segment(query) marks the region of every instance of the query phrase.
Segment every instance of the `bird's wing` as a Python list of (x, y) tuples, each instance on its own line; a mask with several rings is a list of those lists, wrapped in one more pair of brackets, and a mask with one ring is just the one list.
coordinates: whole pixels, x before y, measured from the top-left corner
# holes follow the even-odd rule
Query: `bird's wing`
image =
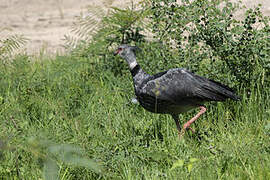
[(219, 83), (200, 76), (194, 74), (186, 70), (187, 69), (178, 68), (176, 69), (171, 69), (165, 72), (160, 73), (153, 76), (146, 82), (143, 85), (141, 89), (143, 93), (161, 100), (166, 100), (177, 103), (179, 102), (188, 101), (192, 103), (208, 101), (223, 101), (228, 98), (237, 99), (238, 97), (233, 93), (231, 89), (226, 86)]

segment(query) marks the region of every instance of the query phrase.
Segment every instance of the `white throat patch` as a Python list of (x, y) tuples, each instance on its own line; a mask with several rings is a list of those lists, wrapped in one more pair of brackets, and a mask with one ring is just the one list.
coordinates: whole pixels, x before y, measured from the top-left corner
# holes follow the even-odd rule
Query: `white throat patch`
[(137, 63), (138, 62), (134, 61), (129, 64), (129, 68), (132, 70), (137, 64)]

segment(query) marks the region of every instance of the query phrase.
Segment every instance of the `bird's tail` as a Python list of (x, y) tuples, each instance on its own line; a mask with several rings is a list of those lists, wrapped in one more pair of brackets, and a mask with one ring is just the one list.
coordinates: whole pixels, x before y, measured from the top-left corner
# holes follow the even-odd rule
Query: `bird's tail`
[(206, 90), (207, 90), (211, 97), (215, 99), (212, 100), (219, 101), (224, 101), (229, 98), (229, 99), (236, 100), (240, 100), (240, 97), (235, 94), (235, 93), (232, 89), (227, 86), (215, 81), (211, 80), (209, 80), (210, 82), (205, 85), (204, 88)]

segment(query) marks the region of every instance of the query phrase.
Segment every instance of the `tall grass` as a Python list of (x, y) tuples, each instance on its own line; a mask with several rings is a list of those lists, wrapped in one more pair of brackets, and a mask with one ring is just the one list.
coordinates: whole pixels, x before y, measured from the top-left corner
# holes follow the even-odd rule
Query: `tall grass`
[[(238, 42), (246, 42), (254, 52), (236, 45), (241, 48), (237, 53), (223, 48), (232, 47), (228, 42), (225, 47), (223, 41), (219, 41), (220, 51), (209, 50), (208, 43), (204, 50), (196, 44), (205, 40), (195, 38), (207, 31), (203, 29), (194, 29), (195, 36), (188, 37), (191, 44), (184, 50), (166, 44), (173, 38), (181, 43), (185, 42), (183, 32), (163, 34), (163, 30), (179, 30), (179, 26), (161, 26), (176, 22), (183, 25), (187, 18), (179, 19), (175, 9), (188, 13), (188, 17), (200, 27), (208, 24), (202, 24), (195, 18), (202, 18), (198, 8), (201, 4), (210, 8), (207, 17), (215, 26), (204, 27), (214, 34), (220, 30), (219, 26), (224, 14), (217, 19), (212, 10), (220, 11), (215, 1), (191, 1), (189, 6), (177, 7), (170, 1), (156, 1), (151, 1), (155, 7), (151, 8), (151, 3), (145, 4), (146, 11), (130, 9), (123, 10), (116, 8), (103, 20), (91, 40), (84, 39), (70, 55), (58, 56), (53, 59), (40, 58), (33, 62), (29, 56), (18, 55), (10, 61), (0, 62), (0, 175), (0, 179), (164, 179), (270, 179), (270, 115), (269, 72), (269, 42), (267, 38), (269, 34), (269, 25), (265, 25), (264, 31), (252, 27), (254, 16), (258, 16), (259, 20), (269, 21), (261, 15), (260, 9), (248, 10), (245, 22), (235, 21), (236, 33), (242, 34), (242, 24), (246, 24), (246, 28), (255, 35), (252, 41), (248, 37)], [(187, 132), (182, 140), (178, 139), (175, 123), (169, 115), (161, 115), (148, 112), (138, 105), (130, 102), (134, 95), (131, 77), (124, 62), (112, 56), (112, 46), (124, 42), (139, 44), (143, 50), (138, 59), (144, 69), (150, 72), (157, 72), (173, 67), (188, 67), (202, 75), (214, 78), (238, 88), (238, 93), (242, 98), (239, 102), (210, 103), (206, 104), (208, 111), (193, 126), (197, 133), (193, 134)], [(253, 77), (246, 82), (235, 79), (229, 72), (240, 73), (246, 78), (244, 62), (249, 61), (253, 63), (249, 58), (236, 59), (237, 54), (251, 53), (257, 62), (251, 66), (254, 72)], [(157, 18), (152, 20), (152, 30), (159, 42), (148, 42), (142, 33), (142, 27), (148, 27), (151, 21), (143, 22), (146, 17)], [(224, 64), (222, 59), (214, 56), (218, 52), (229, 52), (230, 61), (240, 63), (240, 70), (234, 71)], [(182, 124), (195, 115), (197, 109), (181, 115)], [(228, 13), (234, 12), (234, 6), (228, 2), (224, 12), (230, 17), (224, 22), (231, 21), (232, 16)], [(0, 55), (13, 49), (4, 44)], [(92, 22), (85, 22), (80, 18), (83, 27), (88, 27)], [(168, 21), (167, 15), (175, 20), (161, 24), (159, 20)], [(219, 35), (230, 35), (235, 32), (227, 30)], [(217, 36), (209, 34), (208, 38), (213, 42), (212, 39)]]
[[(145, 111), (140, 106), (130, 103), (130, 99), (134, 96), (131, 80), (127, 73), (122, 77), (116, 77), (109, 71), (97, 73), (96, 66), (92, 63), (98, 59), (74, 58), (66, 56), (50, 60), (30, 62), (28, 57), (19, 57), (10, 64), (1, 64), (0, 87), (0, 98), (1, 156), (0, 177), (7, 179), (37, 179), (53, 171), (54, 165), (59, 179), (270, 179), (270, 159), (269, 122), (270, 124), (269, 91), (261, 95), (259, 89), (253, 89), (250, 95), (243, 90), (241, 94), (242, 98), (241, 102), (229, 102), (213, 104), (207, 104), (208, 112), (195, 123), (194, 128), (198, 133), (194, 135), (187, 133), (182, 141), (179, 141), (174, 122), (170, 116), (153, 114)], [(91, 161), (93, 166), (87, 168), (83, 165), (79, 166), (69, 161), (63, 161), (54, 155), (49, 156), (52, 145), (64, 144), (67, 148), (71, 146), (79, 148), (85, 151), (77, 156)], [(181, 115), (182, 124), (188, 120), (196, 111)], [(57, 163), (44, 170), (44, 166), (49, 162), (47, 156)], [(99, 166), (100, 171), (94, 169)]]

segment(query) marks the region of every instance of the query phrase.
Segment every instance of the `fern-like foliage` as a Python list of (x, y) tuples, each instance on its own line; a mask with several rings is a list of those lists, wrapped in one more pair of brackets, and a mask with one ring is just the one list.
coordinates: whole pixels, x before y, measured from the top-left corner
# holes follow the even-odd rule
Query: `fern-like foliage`
[(89, 41), (101, 26), (102, 18), (107, 15), (108, 15), (110, 6), (112, 6), (112, 5), (115, 0), (104, 0), (101, 6), (93, 6), (91, 5), (87, 7), (87, 13), (85, 14), (81, 13), (75, 20), (71, 28), (71, 35), (65, 35), (64, 37), (65, 43), (64, 47), (70, 50), (75, 48), (79, 43), (80, 42)]
[(9, 58), (18, 50), (24, 45), (26, 44), (27, 40), (23, 35), (19, 35), (15, 34), (16, 35), (11, 35), (6, 38), (2, 39), (0, 39), (0, 60), (3, 61), (7, 60)]
[(93, 42), (97, 42), (102, 43), (107, 47), (114, 43), (130, 43), (131, 41), (138, 42), (144, 40), (144, 36), (142, 32), (147, 31), (147, 21), (144, 21), (149, 11), (145, 11), (142, 6), (136, 5), (132, 3), (131, 6), (124, 9), (122, 9), (115, 7), (111, 7), (114, 0), (104, 1), (103, 7), (91, 6), (88, 7), (88, 13), (85, 15), (81, 14), (77, 19), (72, 28), (73, 35), (69, 36), (65, 36), (66, 43), (65, 44), (66, 49), (72, 49), (82, 44)]

